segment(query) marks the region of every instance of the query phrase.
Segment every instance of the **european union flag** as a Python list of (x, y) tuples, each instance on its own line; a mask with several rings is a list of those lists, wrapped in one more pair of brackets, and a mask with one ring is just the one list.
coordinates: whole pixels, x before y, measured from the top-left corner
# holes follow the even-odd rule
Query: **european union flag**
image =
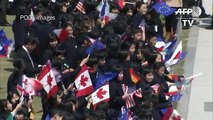
[(4, 29), (0, 30), (0, 56), (7, 56), (8, 51), (8, 47), (11, 45), (12, 41), (12, 40), (7, 39), (6, 35), (4, 30), (2, 30)]
[(100, 74), (98, 75), (96, 80), (95, 89), (97, 89), (106, 83), (107, 81), (111, 80), (118, 75), (117, 73), (113, 72), (104, 72), (106, 73)]
[(158, 13), (162, 14), (166, 16), (170, 15), (175, 12), (176, 9), (174, 8), (172, 8), (169, 6), (164, 2), (159, 2), (161, 3), (156, 3), (154, 6), (155, 11)]
[(179, 93), (177, 94), (176, 94), (172, 96), (171, 97), (169, 101), (172, 102), (176, 102), (180, 100), (180, 98), (184, 95)]
[(99, 50), (101, 50), (105, 48), (106, 46), (102, 43), (101, 42), (99, 39), (96, 39), (94, 43), (88, 48), (86, 52), (87, 54), (91, 54), (94, 49)]

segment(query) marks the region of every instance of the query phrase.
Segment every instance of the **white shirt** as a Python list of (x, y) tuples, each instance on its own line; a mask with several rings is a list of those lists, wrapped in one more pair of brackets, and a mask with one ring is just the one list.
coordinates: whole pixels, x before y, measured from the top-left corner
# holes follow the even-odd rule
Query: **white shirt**
[(24, 49), (28, 56), (33, 67), (34, 69), (34, 64), (32, 59), (30, 55), (28, 50), (27, 49), (23, 44), (22, 47)]

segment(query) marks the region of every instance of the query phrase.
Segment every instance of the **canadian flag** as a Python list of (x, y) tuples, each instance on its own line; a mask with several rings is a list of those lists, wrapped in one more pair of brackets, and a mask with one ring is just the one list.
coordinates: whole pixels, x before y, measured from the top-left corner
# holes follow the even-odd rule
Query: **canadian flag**
[(29, 78), (24, 75), (23, 74), (22, 79), (18, 85), (16, 86), (17, 90), (25, 95), (30, 94), (28, 95), (32, 95), (31, 96), (36, 94), (36, 91), (40, 90), (42, 87), (41, 83), (36, 79), (34, 78)]
[(108, 102), (110, 98), (109, 89), (109, 84), (107, 83), (101, 87), (91, 94), (92, 99), (93, 103), (94, 110), (95, 109), (96, 109), (97, 104), (101, 102)]
[(52, 31), (57, 35), (57, 36), (60, 42), (64, 42), (68, 37), (69, 39), (69, 35), (68, 32), (64, 29), (56, 29)]
[(163, 117), (162, 120), (184, 120), (181, 116), (176, 110), (171, 107), (168, 108), (160, 111), (163, 113)]
[(77, 89), (77, 91), (76, 96), (78, 97), (87, 95), (93, 92), (93, 88), (91, 80), (89, 73), (89, 72), (86, 65), (84, 65), (81, 70), (78, 74), (74, 82)]
[(30, 20), (29, 18), (28, 22), (29, 25), (30, 27), (35, 20), (35, 18), (32, 8), (30, 14)]
[(49, 98), (53, 96), (56, 91), (57, 93), (58, 88), (55, 78), (55, 77), (52, 70), (51, 65), (52, 64), (48, 61), (49, 62), (45, 65), (43, 67), (37, 78), (43, 86), (44, 90), (47, 92), (48, 95), (48, 99)]

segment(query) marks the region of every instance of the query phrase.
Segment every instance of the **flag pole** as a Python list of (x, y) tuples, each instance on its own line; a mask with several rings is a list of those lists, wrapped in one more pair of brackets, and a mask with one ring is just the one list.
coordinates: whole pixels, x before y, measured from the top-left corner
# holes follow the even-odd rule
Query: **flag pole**
[(201, 72), (196, 74), (195, 74), (189, 77), (188, 77), (184, 79), (187, 80), (193, 79), (199, 76), (203, 75), (203, 73)]

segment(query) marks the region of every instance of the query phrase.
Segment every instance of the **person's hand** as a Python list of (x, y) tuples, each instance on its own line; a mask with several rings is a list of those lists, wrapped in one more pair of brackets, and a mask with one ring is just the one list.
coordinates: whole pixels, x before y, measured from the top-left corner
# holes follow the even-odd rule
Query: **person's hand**
[(129, 96), (128, 94), (124, 94), (122, 97), (122, 100), (126, 100)]
[(21, 108), (22, 107), (22, 103), (18, 103), (20, 104), (17, 104), (15, 109), (17, 110)]
[(84, 58), (81, 62), (80, 65), (81, 67), (88, 62), (89, 56), (88, 54), (88, 57)]
[(141, 65), (144, 66), (148, 66), (148, 61), (145, 61), (144, 63), (143, 61)]
[(31, 99), (29, 99), (28, 104), (29, 107), (32, 106), (33, 100)]
[(167, 83), (169, 87), (174, 85), (176, 83), (169, 82), (165, 82)]
[(71, 68), (68, 69), (66, 69), (61, 73), (65, 74), (71, 72), (73, 72), (75, 70)]
[(102, 19), (101, 22), (101, 28), (103, 28), (106, 24), (105, 19)]
[(87, 99), (88, 103), (92, 103), (93, 101), (91, 96), (90, 95)]

